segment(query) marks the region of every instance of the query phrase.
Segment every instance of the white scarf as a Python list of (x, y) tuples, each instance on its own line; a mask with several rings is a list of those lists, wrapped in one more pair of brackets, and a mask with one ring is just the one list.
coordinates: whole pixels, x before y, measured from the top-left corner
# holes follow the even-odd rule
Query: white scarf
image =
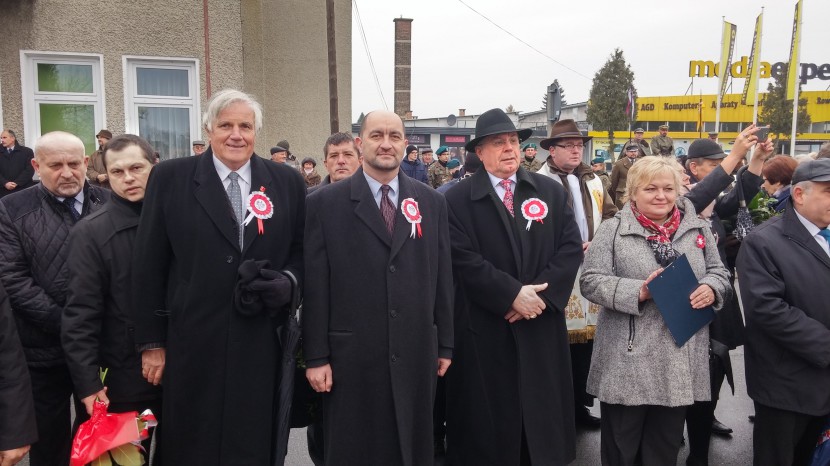
[(569, 188), (573, 202), (573, 207), (576, 221), (579, 228), (582, 240), (584, 242), (588, 241), (588, 227), (586, 215), (584, 209), (578, 177), (570, 173), (567, 177)]

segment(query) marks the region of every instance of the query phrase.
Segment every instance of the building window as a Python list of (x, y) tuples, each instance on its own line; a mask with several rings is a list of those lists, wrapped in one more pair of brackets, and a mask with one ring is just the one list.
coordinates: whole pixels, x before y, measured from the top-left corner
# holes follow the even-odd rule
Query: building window
[(125, 81), (125, 124), (127, 132), (137, 134), (147, 139), (164, 160), (183, 157), (191, 155), (191, 141), (201, 138), (199, 119), (198, 61), (194, 59), (158, 58), (146, 57), (124, 57)]
[(42, 134), (58, 130), (69, 132), (77, 136), (83, 141), (88, 154), (97, 148), (95, 136), (97, 129), (103, 128), (105, 119), (103, 81), (101, 65), (102, 55), (93, 55), (21, 51), (21, 63), (23, 90), (23, 110), (26, 142), (30, 145)]

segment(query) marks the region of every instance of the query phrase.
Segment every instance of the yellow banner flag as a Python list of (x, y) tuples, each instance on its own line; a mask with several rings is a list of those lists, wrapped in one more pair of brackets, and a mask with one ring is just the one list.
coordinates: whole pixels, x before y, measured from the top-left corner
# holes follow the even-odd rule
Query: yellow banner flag
[(723, 21), (723, 30), (721, 51), (718, 75), (719, 80), (718, 89), (721, 96), (725, 94), (728, 81), (736, 36), (736, 32), (737, 28), (735, 24)]
[(788, 67), (786, 97), (787, 101), (795, 99), (796, 87), (798, 84), (800, 38), (801, 30), (802, 0), (798, 0), (795, 6), (794, 20), (789, 63)]
[(741, 101), (745, 105), (755, 105), (756, 97), (756, 91), (758, 86), (759, 76), (760, 54), (762, 33), (762, 20), (763, 13), (760, 13), (756, 20), (755, 32), (753, 37), (752, 48), (748, 63), (749, 75), (746, 79)]

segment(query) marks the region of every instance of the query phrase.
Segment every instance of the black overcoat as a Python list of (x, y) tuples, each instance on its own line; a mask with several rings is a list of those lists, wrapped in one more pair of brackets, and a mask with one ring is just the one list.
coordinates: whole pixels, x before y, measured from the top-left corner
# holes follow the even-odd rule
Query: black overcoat
[(37, 432), (31, 382), (21, 343), (17, 333), (15, 322), (9, 302), (9, 298), (4, 288), (0, 284), (0, 451), (9, 450), (33, 444), (37, 439)]
[[(305, 236), (306, 283), (303, 322), (304, 354), (310, 367), (332, 364), (333, 390), (324, 396), (325, 457), (327, 464), (358, 465), (425, 465), (433, 462), (432, 415), (438, 356), (450, 359), (453, 345), (452, 324), (452, 277), (446, 203), (443, 197), (428, 186), (399, 173), (399, 191), (394, 234), (390, 237), (361, 168), (353, 176), (312, 193), (307, 200), (308, 213)], [(400, 204), (406, 198), (413, 198), (420, 207), (422, 237), (410, 238), (411, 226), (401, 213)]]
[[(456, 304), (455, 358), (448, 377), (447, 454), (452, 465), (519, 465), (521, 440), (524, 430), (532, 464), (566, 464), (575, 457), (574, 405), (567, 331), (563, 310), (570, 296), (576, 274), (583, 257), (581, 237), (562, 185), (547, 177), (519, 169), (514, 197), (515, 218), (511, 218), (492, 186), (486, 170), (480, 170), (447, 192), (454, 271), (464, 302)], [(550, 286), (541, 294), (547, 307), (538, 318), (510, 323), (504, 319), (522, 285), (546, 283)], [(521, 211), (522, 202), (537, 197), (548, 205), (548, 213), (541, 223), (534, 220), (529, 230)]]
[[(0, 147), (0, 198), (12, 193), (19, 192), (26, 188), (35, 184), (33, 179), (34, 173), (34, 168), (31, 162), (34, 157), (32, 149), (17, 144), (11, 154), (5, 153), (5, 148)], [(12, 190), (7, 190), (4, 185), (8, 182), (14, 182), (18, 185)]]
[(253, 155), (251, 159), (251, 186), (254, 191), (263, 186), (274, 207), (274, 216), (263, 221), (264, 233), (259, 236), (256, 218), (245, 228), (243, 252), (239, 249), (237, 224), (227, 194), (214, 166), (212, 150), (201, 156), (170, 160), (157, 165), (150, 175), (134, 252), (133, 285), (136, 294), (134, 312), (136, 344), (164, 343), (167, 350), (163, 386), (165, 425), (163, 429), (165, 462), (178, 465), (269, 465), (273, 438), (274, 397), (279, 378), (278, 365), (281, 355), (275, 328), (281, 324), (265, 313), (247, 318), (234, 310), (233, 298), (240, 262), (248, 259), (269, 260), (273, 270), (288, 269), (301, 280), (305, 184), (297, 171)]
[(736, 267), (740, 281), (740, 290), (746, 314), (746, 334), (745, 357), (747, 392), (754, 401), (769, 407), (815, 416), (827, 415), (830, 411), (830, 303), (830, 258), (798, 219), (791, 201), (782, 215), (771, 219), (756, 228), (745, 238), (738, 254)]
[[(134, 327), (130, 311), (132, 254), (142, 202), (134, 203), (112, 194), (111, 199), (102, 209), (81, 219), (70, 232), (67, 264), (69, 275), (67, 303), (63, 310), (61, 325), (61, 340), (76, 394), (81, 399), (100, 391), (105, 384), (108, 388), (107, 396), (111, 402), (133, 402), (160, 399), (161, 387), (151, 385), (141, 374), (141, 357), (136, 351), (133, 336)], [(98, 373), (99, 367), (107, 368), (105, 383), (101, 382)]]

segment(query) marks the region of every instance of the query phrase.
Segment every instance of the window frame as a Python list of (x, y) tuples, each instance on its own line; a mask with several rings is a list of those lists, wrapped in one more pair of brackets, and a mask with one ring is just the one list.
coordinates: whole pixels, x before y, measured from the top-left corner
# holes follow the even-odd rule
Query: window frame
[[(39, 103), (86, 105), (93, 104), (94, 129), (100, 129), (105, 127), (106, 117), (106, 101), (103, 59), (103, 54), (70, 52), (60, 52), (29, 50), (20, 50), (21, 87), (23, 102), (24, 139), (30, 146), (42, 134)], [(42, 92), (37, 89), (37, 67), (38, 63), (80, 65), (92, 65), (93, 93)], [(96, 147), (86, 148), (87, 152), (94, 151)], [(86, 135), (81, 135), (81, 140)]]
[[(200, 64), (198, 58), (188, 57), (170, 57), (123, 55), (122, 60), (124, 101), (125, 123), (125, 132), (139, 135), (139, 115), (138, 108), (142, 106), (173, 108), (188, 108), (192, 111), (190, 121), (190, 146), (194, 140), (201, 140), (201, 109)], [(138, 94), (138, 82), (137, 71), (139, 67), (146, 68), (188, 70), (188, 81), (189, 97), (167, 96), (150, 96)]]

